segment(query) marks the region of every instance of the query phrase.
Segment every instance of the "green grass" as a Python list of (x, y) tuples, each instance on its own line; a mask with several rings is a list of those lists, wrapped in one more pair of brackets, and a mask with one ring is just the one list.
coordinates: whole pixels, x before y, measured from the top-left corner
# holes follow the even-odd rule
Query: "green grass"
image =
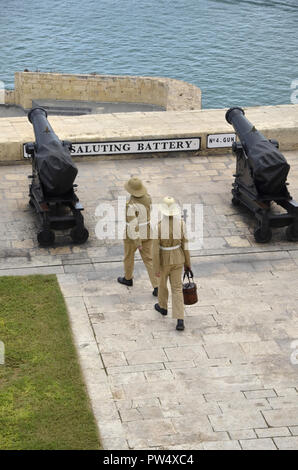
[(72, 338), (65, 304), (55, 276), (29, 276), (25, 277), (0, 277), (0, 339), (5, 345), (5, 364), (0, 366), (0, 449), (100, 449), (99, 440), (96, 426), (83, 382)]

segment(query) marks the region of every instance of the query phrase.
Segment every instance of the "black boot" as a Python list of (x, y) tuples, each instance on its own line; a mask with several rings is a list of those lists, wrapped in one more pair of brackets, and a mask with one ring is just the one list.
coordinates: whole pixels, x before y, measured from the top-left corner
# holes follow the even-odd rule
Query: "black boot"
[(184, 320), (182, 319), (178, 319), (177, 321), (176, 330), (181, 331), (183, 331), (185, 329), (184, 324)]
[(153, 296), (157, 297), (158, 295), (158, 287), (155, 287), (152, 293)]
[(167, 310), (160, 307), (158, 303), (154, 305), (155, 309), (156, 310), (160, 313), (165, 316), (166, 314), (167, 316)]
[(128, 280), (124, 277), (118, 277), (117, 280), (119, 283), (127, 286), (133, 286), (133, 281), (132, 279)]

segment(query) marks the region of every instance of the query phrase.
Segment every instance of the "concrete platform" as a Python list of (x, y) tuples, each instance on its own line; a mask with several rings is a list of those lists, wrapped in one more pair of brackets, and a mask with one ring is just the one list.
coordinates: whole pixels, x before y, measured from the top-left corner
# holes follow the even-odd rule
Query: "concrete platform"
[(164, 107), (144, 103), (114, 102), (106, 102), (86, 101), (82, 100), (78, 101), (74, 100), (33, 100), (32, 107), (36, 106), (40, 106), (44, 108), (48, 111), (48, 115), (76, 115), (97, 114), (101, 114), (137, 112), (165, 111)]
[[(0, 275), (47, 273), (56, 273), (67, 304), (80, 360), (104, 449), (298, 449), (298, 366), (297, 362), (298, 318), (297, 308), (298, 244), (286, 242), (284, 229), (275, 229), (271, 244), (257, 245), (253, 237), (254, 220), (247, 211), (232, 206), (230, 193), (235, 161), (231, 155), (200, 157), (191, 157), (186, 153), (174, 158), (79, 162), (78, 194), (86, 209), (85, 218), (91, 237), (84, 246), (72, 246), (65, 237), (58, 237), (56, 248), (40, 249), (36, 242), (37, 220), (28, 205), (28, 165), (0, 167)], [(156, 203), (165, 195), (174, 195), (180, 203), (202, 203), (204, 208), (204, 249), (192, 253), (192, 263), (199, 288), (199, 303), (186, 309), (186, 330), (178, 333), (171, 317), (161, 318), (153, 307), (155, 302), (143, 264), (138, 260), (136, 264), (134, 288), (127, 288), (118, 284), (115, 279), (122, 274), (123, 247), (121, 240), (98, 240), (95, 236), (95, 226), (99, 219), (94, 212), (99, 203), (116, 203), (117, 197), (126, 195), (122, 185), (133, 174), (143, 179)], [(284, 153), (291, 166), (290, 193), (298, 200), (298, 151)]]
[(27, 114), (25, 110), (22, 107), (14, 105), (8, 105), (0, 104), (0, 118), (5, 118), (5, 119), (13, 117), (16, 117), (27, 116)]
[[(90, 114), (105, 114), (126, 112), (141, 112), (166, 111), (163, 107), (155, 105), (138, 103), (102, 102), (67, 100), (33, 100), (32, 107), (42, 107), (47, 110), (48, 115), (76, 116)], [(11, 105), (0, 105), (0, 118), (5, 118), (27, 116), (28, 110), (24, 110), (21, 106)]]

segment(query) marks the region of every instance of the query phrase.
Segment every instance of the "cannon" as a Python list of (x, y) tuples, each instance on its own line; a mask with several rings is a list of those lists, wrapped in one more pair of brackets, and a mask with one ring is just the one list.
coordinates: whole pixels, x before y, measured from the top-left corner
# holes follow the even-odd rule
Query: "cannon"
[[(242, 108), (234, 107), (228, 110), (226, 114), (226, 121), (233, 126), (240, 141), (233, 142), (232, 150), (236, 158), (236, 169), (235, 178), (232, 188), (232, 204), (236, 206), (242, 204), (252, 211), (257, 220), (257, 224), (254, 233), (255, 240), (259, 243), (265, 243), (270, 241), (272, 236), (272, 227), (287, 227), (286, 236), (289, 241), (298, 241), (298, 205), (289, 194), (287, 179), (290, 167), (285, 158), (279, 150), (279, 145), (277, 141), (272, 139), (268, 140), (248, 121)], [(285, 209), (286, 213), (276, 209), (275, 204)]]
[(37, 236), (38, 241), (41, 246), (52, 246), (56, 238), (54, 230), (64, 230), (71, 228), (70, 235), (74, 243), (83, 243), (87, 241), (89, 234), (84, 225), (84, 219), (82, 214), (83, 208), (75, 192), (77, 186), (74, 182), (78, 172), (77, 168), (71, 157), (71, 143), (67, 141), (60, 141), (48, 121), (46, 110), (40, 107), (35, 107), (28, 112), (28, 119), (33, 126), (36, 141), (25, 144), (26, 152), (32, 157), (32, 173), (29, 177), (31, 181), (29, 188), (29, 204), (37, 211), (41, 224), (41, 229)]

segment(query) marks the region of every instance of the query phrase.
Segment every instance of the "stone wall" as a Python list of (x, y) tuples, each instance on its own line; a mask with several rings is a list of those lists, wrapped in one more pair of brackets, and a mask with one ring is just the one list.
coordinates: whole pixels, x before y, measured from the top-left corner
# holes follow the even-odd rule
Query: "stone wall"
[(129, 76), (87, 75), (29, 72), (15, 72), (15, 83), (14, 98), (7, 93), (7, 100), (14, 99), (14, 103), (28, 109), (32, 107), (32, 100), (37, 99), (72, 100), (143, 103), (161, 106), (168, 110), (184, 110), (201, 109), (201, 90), (196, 86), (177, 80), (166, 78)]
[(13, 90), (5, 90), (5, 104), (10, 105), (14, 105), (15, 103), (15, 91)]

